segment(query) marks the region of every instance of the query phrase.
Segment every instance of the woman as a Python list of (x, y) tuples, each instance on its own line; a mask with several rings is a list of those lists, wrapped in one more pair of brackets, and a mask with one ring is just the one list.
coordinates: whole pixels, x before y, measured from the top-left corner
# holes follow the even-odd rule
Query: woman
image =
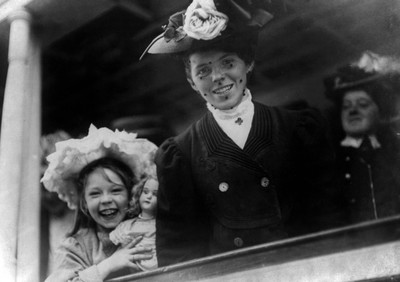
[(42, 179), (43, 183), (47, 190), (57, 192), (60, 198), (68, 203), (69, 208), (76, 209), (75, 223), (73, 229), (57, 251), (56, 264), (56, 270), (47, 278), (46, 282), (87, 281), (102, 281), (108, 278), (138, 271), (136, 261), (152, 259), (151, 248), (135, 246), (142, 238), (137, 238), (128, 244), (119, 248), (113, 244), (109, 238), (109, 233), (115, 229), (122, 221), (135, 215), (130, 214), (132, 189), (133, 185), (143, 178), (155, 174), (153, 159), (156, 148), (154, 144), (144, 139), (136, 139), (136, 135), (123, 132), (113, 132), (106, 128), (97, 129), (91, 125), (88, 136), (81, 139), (71, 139), (57, 143), (55, 152), (48, 156), (49, 165)]
[[(296, 197), (296, 208), (304, 208), (303, 204), (315, 184), (306, 169), (321, 162), (314, 157), (322, 156), (324, 136), (319, 114), (311, 110), (297, 112), (268, 107), (252, 101), (251, 93), (247, 86), (248, 78), (254, 67), (254, 59), (259, 26), (261, 27), (273, 17), (264, 10), (263, 0), (251, 5), (242, 1), (194, 1), (184, 13), (173, 15), (164, 34), (154, 40), (146, 51), (150, 53), (173, 53), (183, 59), (188, 81), (194, 90), (205, 100), (208, 110), (205, 116), (177, 137), (166, 140), (159, 149), (156, 157), (159, 185), (156, 237), (157, 251), (159, 265), (164, 265), (253, 245), (286, 238), (290, 229), (299, 232), (294, 226), (306, 227), (307, 223), (291, 216)], [(303, 209), (299, 214), (306, 217)], [(178, 21), (184, 17), (184, 24)]]
[(364, 52), (359, 61), (354, 64), (340, 68), (335, 74), (325, 80), (328, 97), (332, 99), (338, 107), (340, 130), (336, 147), (337, 157), (337, 163), (334, 190), (330, 193), (335, 193), (338, 200), (342, 224), (350, 224), (362, 221), (378, 219), (400, 213), (400, 152), (399, 141), (393, 129), (391, 120), (398, 115), (396, 107), (398, 103), (396, 84), (398, 84), (400, 66), (396, 72), (394, 60), (389, 60), (371, 52)]

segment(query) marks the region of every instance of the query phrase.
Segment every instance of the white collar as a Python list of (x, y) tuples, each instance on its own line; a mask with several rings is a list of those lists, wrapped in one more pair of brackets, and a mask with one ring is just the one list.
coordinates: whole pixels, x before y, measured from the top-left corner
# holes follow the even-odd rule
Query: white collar
[[(349, 147), (358, 148), (360, 147), (363, 140), (363, 138), (357, 138), (349, 136), (346, 136), (344, 140), (341, 141), (341, 146), (344, 147)], [(380, 148), (381, 146), (375, 135), (372, 135), (368, 136), (371, 142), (372, 147), (375, 149)]]
[(213, 115), (216, 120), (232, 120), (245, 115), (247, 114), (253, 109), (252, 96), (249, 89), (246, 88), (244, 91), (244, 95), (240, 104), (233, 108), (228, 110), (220, 110), (214, 107), (209, 103), (207, 103), (207, 107), (208, 109)]

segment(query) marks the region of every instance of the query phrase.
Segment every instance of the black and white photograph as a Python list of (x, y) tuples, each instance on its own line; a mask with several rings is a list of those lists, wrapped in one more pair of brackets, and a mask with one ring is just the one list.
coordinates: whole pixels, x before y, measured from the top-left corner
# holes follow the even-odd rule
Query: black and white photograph
[(0, 0), (0, 215), (0, 282), (129, 282), (133, 281), (276, 282), (400, 282), (400, 0)]

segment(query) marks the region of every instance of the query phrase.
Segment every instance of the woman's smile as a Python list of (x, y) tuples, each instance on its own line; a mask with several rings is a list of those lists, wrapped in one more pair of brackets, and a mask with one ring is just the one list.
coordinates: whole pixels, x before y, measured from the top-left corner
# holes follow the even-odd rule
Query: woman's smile
[(231, 85), (227, 85), (216, 89), (211, 92), (218, 95), (223, 94), (227, 94), (227, 92), (228, 92), (232, 89), (233, 85), (234, 84), (229, 84)]

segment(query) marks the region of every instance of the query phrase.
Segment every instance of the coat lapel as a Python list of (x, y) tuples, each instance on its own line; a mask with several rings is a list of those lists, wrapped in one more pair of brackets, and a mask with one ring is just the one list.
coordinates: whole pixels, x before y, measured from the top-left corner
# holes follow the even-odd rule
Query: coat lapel
[(248, 168), (259, 171), (260, 167), (256, 161), (258, 155), (265, 147), (271, 144), (271, 136), (272, 131), (270, 114), (266, 107), (264, 107), (257, 103), (255, 103), (255, 111), (250, 132), (244, 148), (243, 150), (232, 141), (219, 126), (209, 111), (199, 123), (199, 131), (205, 143), (207, 150), (211, 156), (216, 156), (224, 159), (228, 159)]

